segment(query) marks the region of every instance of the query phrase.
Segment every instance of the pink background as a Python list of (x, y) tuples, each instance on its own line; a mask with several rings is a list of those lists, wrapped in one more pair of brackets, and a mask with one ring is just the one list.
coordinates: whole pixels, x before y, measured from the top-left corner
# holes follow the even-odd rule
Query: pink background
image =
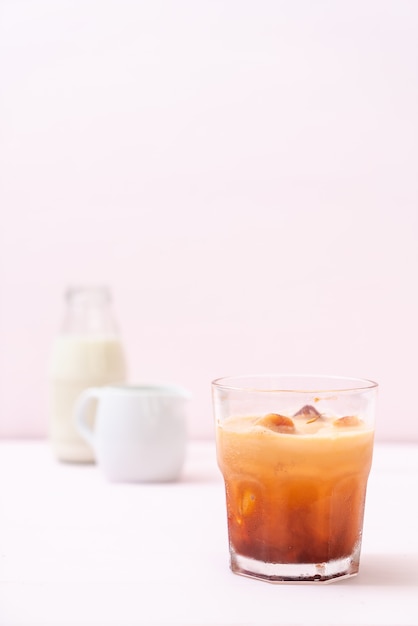
[(0, 436), (45, 436), (47, 427), (47, 358), (63, 314), (63, 294), (68, 284), (106, 282), (113, 291), (116, 312), (128, 356), (131, 381), (172, 381), (191, 389), (190, 436), (201, 438), (213, 436), (210, 383), (214, 377), (245, 373), (324, 373), (373, 378), (380, 383), (378, 436), (382, 439), (417, 440), (418, 322), (417, 274), (418, 260), (418, 3), (412, 0), (344, 2), (203, 0), (197, 1), (57, 0), (2, 0), (0, 27), (0, 215)]

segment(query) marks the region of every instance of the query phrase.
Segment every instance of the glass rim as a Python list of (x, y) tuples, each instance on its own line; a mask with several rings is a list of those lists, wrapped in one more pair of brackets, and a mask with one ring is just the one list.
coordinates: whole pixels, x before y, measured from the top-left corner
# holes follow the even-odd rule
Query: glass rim
[(109, 287), (105, 284), (72, 284), (67, 287), (65, 294), (65, 298), (68, 300), (78, 296), (98, 296), (104, 299), (111, 300), (111, 291)]
[[(269, 393), (325, 393), (365, 391), (379, 388), (378, 383), (372, 380), (364, 378), (316, 374), (256, 374), (254, 375), (244, 375), (221, 377), (213, 380), (212, 385), (214, 388), (233, 391)], [(300, 381), (301, 385), (293, 384), (280, 386), (280, 381), (287, 381)], [(267, 380), (271, 381), (277, 381), (277, 385), (269, 386), (265, 384)], [(315, 385), (307, 385), (309, 380), (315, 381)], [(323, 381), (324, 385), (318, 385), (319, 381)], [(256, 385), (257, 380), (264, 384)], [(333, 386), (327, 383), (333, 382)]]

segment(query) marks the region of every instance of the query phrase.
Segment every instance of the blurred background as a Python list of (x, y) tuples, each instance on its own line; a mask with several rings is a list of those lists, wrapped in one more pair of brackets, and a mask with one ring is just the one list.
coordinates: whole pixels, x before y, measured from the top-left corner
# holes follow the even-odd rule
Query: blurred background
[(46, 437), (48, 420), (48, 358), (63, 317), (64, 291), (71, 285), (105, 283), (110, 287), (132, 382), (173, 382), (190, 389), (189, 433), (192, 438), (213, 437), (210, 380), (221, 376), (251, 373), (320, 373), (372, 378), (380, 383), (378, 437), (382, 440), (417, 440), (418, 318), (418, 3), (414, 0), (309, 1), (299, 0), (100, 0), (0, 0), (0, 437)]

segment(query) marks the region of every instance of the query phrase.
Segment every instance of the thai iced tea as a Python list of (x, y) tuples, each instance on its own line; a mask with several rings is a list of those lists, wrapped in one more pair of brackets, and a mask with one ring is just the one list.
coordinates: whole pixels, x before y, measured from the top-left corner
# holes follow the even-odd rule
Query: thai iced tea
[[(320, 411), (312, 405), (304, 405), (294, 412), (261, 412), (257, 414), (234, 414), (234, 399), (229, 399), (227, 390), (215, 391), (215, 414), (218, 418), (216, 428), (218, 463), (225, 481), (231, 568), (235, 572), (274, 581), (288, 580), (292, 581), (329, 580), (354, 574), (358, 572), (367, 482), (372, 460), (374, 431), (369, 408), (367, 420), (361, 413), (335, 414)], [(365, 407), (370, 400), (361, 393), (352, 406)]]

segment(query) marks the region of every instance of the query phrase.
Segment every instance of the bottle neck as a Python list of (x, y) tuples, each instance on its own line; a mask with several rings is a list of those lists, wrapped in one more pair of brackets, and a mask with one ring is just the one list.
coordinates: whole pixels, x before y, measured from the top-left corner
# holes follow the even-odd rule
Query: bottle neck
[(117, 335), (117, 330), (111, 307), (111, 298), (109, 290), (103, 287), (80, 288), (70, 288), (66, 295), (66, 312), (62, 328), (63, 334), (91, 335)]

